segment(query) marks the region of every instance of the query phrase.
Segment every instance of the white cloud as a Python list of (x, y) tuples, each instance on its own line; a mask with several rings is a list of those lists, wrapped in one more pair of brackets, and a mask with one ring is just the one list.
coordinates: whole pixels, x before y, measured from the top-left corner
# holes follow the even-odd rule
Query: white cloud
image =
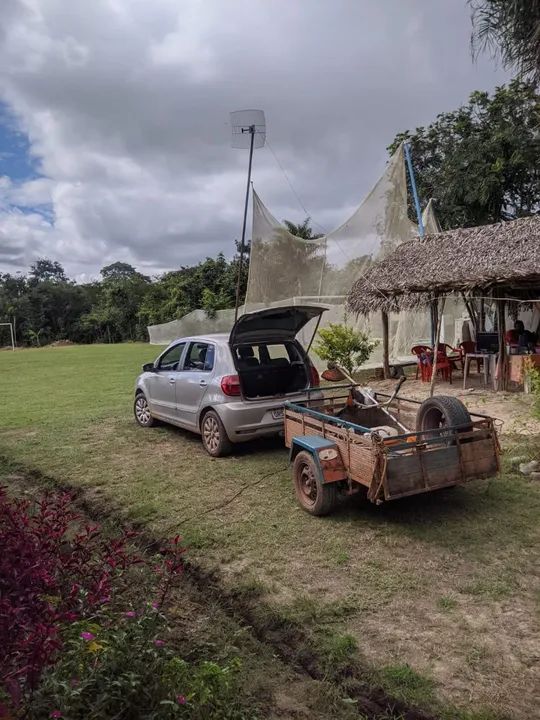
[[(0, 180), (0, 269), (23, 267), (41, 254), (61, 261), (73, 276), (95, 276), (102, 265), (120, 258), (150, 272), (177, 267), (221, 250), (230, 255), (240, 231), (247, 155), (229, 148), (228, 113), (241, 107), (263, 107), (267, 113), (268, 138), (313, 217), (326, 227), (339, 224), (367, 191), (385, 165), (385, 149), (397, 131), (431, 121), (437, 113), (465, 101), (471, 89), (492, 87), (503, 79), (488, 63), (471, 64), (468, 48), (469, 19), (465, 3), (426, 3), (422, 0), (335, 0), (280, 2), (261, 0), (100, 0), (3, 0), (0, 34), (0, 97), (10, 105), (28, 136), (45, 178), (20, 184)], [(269, 150), (256, 152), (254, 174), (255, 185), (278, 218), (303, 216)], [(52, 204), (53, 214), (43, 217), (33, 209), (42, 203)]]
[(11, 180), (7, 175), (0, 177), (0, 206), (5, 208), (11, 205), (35, 207), (41, 205), (48, 204), (52, 201), (51, 191), (54, 186), (54, 181), (48, 178), (39, 178), (24, 182), (16, 183)]
[(208, 3), (203, 0), (186, 0), (178, 7), (174, 30), (168, 32), (149, 46), (148, 55), (151, 63), (157, 66), (168, 66), (187, 71), (192, 81), (204, 81), (216, 76), (218, 72), (218, 59), (213, 45), (209, 40), (213, 33), (213, 18), (211, 14), (207, 14)]

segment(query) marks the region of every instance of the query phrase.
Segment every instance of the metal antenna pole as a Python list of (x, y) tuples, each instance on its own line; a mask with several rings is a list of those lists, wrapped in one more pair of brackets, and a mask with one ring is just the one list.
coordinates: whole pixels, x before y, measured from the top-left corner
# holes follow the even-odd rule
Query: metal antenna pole
[(418, 228), (420, 238), (424, 238), (424, 228), (418, 194), (416, 184), (414, 171), (413, 167), (409, 142), (405, 142), (403, 146), (407, 164), (411, 186), (417, 216)]
[[(403, 146), (409, 175), (412, 192), (416, 211), (418, 226), (418, 232), (421, 239), (423, 239), (425, 232), (422, 217), (421, 209), (417, 189), (411, 154), (410, 143), (406, 141)], [(434, 346), (435, 342), (437, 319), (435, 316), (435, 307), (432, 302), (430, 309), (430, 316), (431, 334), (432, 346)]]
[(243, 258), (245, 250), (245, 237), (250, 185), (252, 165), (255, 131), (255, 125), (250, 125), (246, 132), (249, 132), (251, 136), (250, 141), (250, 146), (248, 170), (243, 221), (243, 225), (241, 241), (240, 254), (236, 292), (235, 315), (235, 323), (238, 317), (238, 312), (240, 300), (240, 294), (243, 263)]

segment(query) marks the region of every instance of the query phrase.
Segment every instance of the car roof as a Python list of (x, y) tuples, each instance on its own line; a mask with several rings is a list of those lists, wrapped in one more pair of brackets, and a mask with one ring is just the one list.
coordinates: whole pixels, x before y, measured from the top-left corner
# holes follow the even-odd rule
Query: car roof
[(224, 342), (228, 343), (230, 337), (229, 333), (215, 333), (213, 334), (199, 335), (179, 337), (170, 342), (169, 346), (181, 341), (192, 341), (199, 342), (197, 341), (220, 342)]

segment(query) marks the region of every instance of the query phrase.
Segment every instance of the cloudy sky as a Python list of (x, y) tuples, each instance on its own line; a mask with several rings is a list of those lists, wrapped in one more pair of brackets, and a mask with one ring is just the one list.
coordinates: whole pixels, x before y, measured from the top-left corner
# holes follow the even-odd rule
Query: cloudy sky
[[(240, 235), (247, 152), (230, 148), (229, 111), (247, 107), (262, 108), (266, 113), (269, 143), (300, 198), (316, 222), (330, 230), (345, 220), (384, 169), (386, 149), (396, 132), (430, 122), (438, 112), (454, 109), (475, 89), (490, 89), (506, 80), (488, 57), (473, 65), (469, 52), (470, 18), (465, 0), (91, 0), (1, 0), (0, 27), (0, 271), (16, 272), (43, 255), (61, 261), (72, 276), (82, 280), (95, 277), (102, 266), (115, 260), (127, 261), (149, 274), (185, 265), (221, 251), (231, 256), (234, 239)], [(257, 191), (276, 217), (301, 220), (305, 215), (268, 146), (255, 152), (253, 180)]]

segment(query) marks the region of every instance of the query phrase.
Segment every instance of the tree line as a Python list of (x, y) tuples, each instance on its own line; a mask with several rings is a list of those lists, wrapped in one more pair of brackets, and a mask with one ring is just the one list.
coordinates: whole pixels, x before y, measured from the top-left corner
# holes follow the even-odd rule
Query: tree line
[[(165, 322), (178, 318), (196, 308), (204, 308), (210, 317), (219, 309), (234, 306), (239, 260), (237, 255), (230, 262), (221, 253), (215, 258), (208, 258), (191, 267), (183, 267), (152, 279), (125, 262), (116, 262), (101, 268), (100, 279), (89, 283), (78, 284), (69, 278), (59, 262), (43, 258), (36, 261), (27, 274), (0, 274), (0, 320), (13, 323), (17, 344), (38, 346), (61, 340), (67, 340), (78, 343), (117, 342), (147, 340), (147, 325)], [(244, 295), (247, 281), (248, 263), (244, 262), (240, 287)], [(2, 340), (7, 344), (8, 334)]]
[[(99, 280), (80, 284), (69, 278), (60, 262), (44, 258), (38, 259), (26, 274), (0, 273), (0, 321), (13, 323), (17, 345), (40, 346), (63, 340), (79, 343), (109, 343), (148, 340), (147, 326), (177, 319), (196, 309), (202, 309), (212, 318), (218, 310), (234, 307), (239, 268), (239, 243), (235, 254), (230, 261), (220, 252), (216, 258), (207, 258), (193, 266), (185, 266), (153, 278), (141, 273), (128, 263), (118, 261), (101, 268)], [(240, 302), (244, 301), (249, 270), (250, 243), (245, 248), (240, 281)], [(300, 224), (284, 221), (291, 232), (306, 239), (314, 239), (309, 218)], [(4, 335), (0, 335), (0, 347), (9, 343), (9, 331), (4, 327)]]

